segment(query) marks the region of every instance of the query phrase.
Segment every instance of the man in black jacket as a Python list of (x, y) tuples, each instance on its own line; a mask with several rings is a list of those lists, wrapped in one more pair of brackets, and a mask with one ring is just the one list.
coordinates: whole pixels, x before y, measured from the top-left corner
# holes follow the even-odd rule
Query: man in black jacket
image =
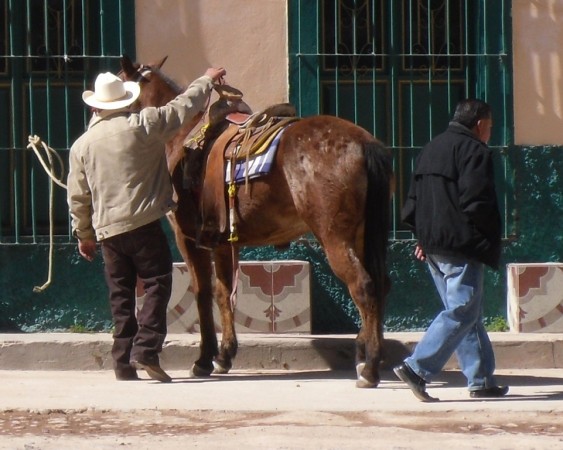
[(414, 256), (427, 263), (445, 309), (436, 317), (410, 357), (394, 369), (395, 374), (410, 387), (416, 397), (422, 401), (437, 401), (426, 393), (426, 384), (436, 374), (440, 372), (454, 351), (467, 381), (471, 398), (493, 398), (505, 396), (509, 388), (497, 386), (494, 377), (495, 361), (492, 346), (482, 321), (484, 264), (498, 270), (501, 246), (501, 220), (495, 191), (491, 149), (486, 145), (491, 136), (492, 118), (490, 106), (481, 100), (467, 99), (459, 103), (447, 130), (425, 146), (418, 158), (407, 200), (402, 211), (402, 219), (415, 233), (417, 240)]

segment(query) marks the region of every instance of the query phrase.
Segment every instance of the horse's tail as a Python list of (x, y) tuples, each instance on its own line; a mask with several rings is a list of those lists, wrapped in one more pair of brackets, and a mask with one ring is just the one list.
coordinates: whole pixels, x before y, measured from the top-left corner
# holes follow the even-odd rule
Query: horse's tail
[(365, 266), (375, 285), (377, 300), (383, 304), (386, 294), (390, 287), (387, 271), (386, 262), (390, 221), (390, 204), (393, 175), (391, 156), (386, 148), (378, 141), (365, 143), (364, 146), (368, 183), (365, 212), (364, 250)]

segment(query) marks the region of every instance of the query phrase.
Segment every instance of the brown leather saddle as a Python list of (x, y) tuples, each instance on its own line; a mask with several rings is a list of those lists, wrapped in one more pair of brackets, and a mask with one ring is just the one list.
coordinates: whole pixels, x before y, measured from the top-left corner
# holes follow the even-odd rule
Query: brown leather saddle
[[(242, 103), (242, 107), (237, 107), (236, 102), (241, 100), (242, 95), (233, 100), (232, 96), (226, 100), (222, 96), (210, 109), (210, 127), (226, 120), (228, 124), (224, 130), (215, 140), (208, 151), (201, 177), (201, 187), (199, 199), (199, 205), (201, 216), (201, 226), (197, 238), (198, 247), (211, 248), (225, 238), (229, 227), (230, 231), (229, 240), (237, 240), (233, 233), (236, 220), (234, 214), (234, 195), (236, 191), (236, 187), (233, 182), (229, 185), (225, 182), (227, 161), (231, 162), (230, 166), (233, 167), (237, 161), (245, 161), (267, 150), (273, 140), (287, 125), (298, 120), (295, 108), (289, 104), (281, 104), (272, 106), (256, 114), (252, 114), (246, 104)], [(227, 112), (221, 118), (220, 108)]]

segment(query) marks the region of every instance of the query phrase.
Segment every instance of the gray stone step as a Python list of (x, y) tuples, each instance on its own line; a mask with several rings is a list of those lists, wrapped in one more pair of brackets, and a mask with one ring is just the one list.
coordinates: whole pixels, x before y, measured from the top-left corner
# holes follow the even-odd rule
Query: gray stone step
[[(354, 366), (354, 335), (242, 334), (238, 336), (239, 350), (233, 369), (260, 370), (352, 370)], [(5, 370), (89, 370), (112, 369), (111, 353), (112, 337), (106, 333), (79, 334), (73, 333), (22, 333), (18, 334), (0, 334), (0, 367)], [(563, 334), (531, 333), (510, 333), (490, 333), (495, 352), (497, 369), (540, 369), (563, 368)], [(161, 366), (168, 370), (188, 370), (199, 355), (199, 334), (169, 334), (161, 358)], [(382, 368), (387, 369), (399, 363), (413, 349), (423, 333), (406, 332), (402, 333), (386, 333), (386, 358)], [(456, 368), (456, 360), (452, 357), (445, 368)]]

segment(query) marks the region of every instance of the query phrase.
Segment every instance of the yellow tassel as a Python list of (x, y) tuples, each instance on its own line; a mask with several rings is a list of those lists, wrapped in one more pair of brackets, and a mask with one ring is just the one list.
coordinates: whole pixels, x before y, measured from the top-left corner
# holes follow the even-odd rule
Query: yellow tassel
[(229, 185), (228, 190), (228, 194), (231, 198), (235, 197), (236, 193), (236, 186), (234, 182), (230, 182)]

